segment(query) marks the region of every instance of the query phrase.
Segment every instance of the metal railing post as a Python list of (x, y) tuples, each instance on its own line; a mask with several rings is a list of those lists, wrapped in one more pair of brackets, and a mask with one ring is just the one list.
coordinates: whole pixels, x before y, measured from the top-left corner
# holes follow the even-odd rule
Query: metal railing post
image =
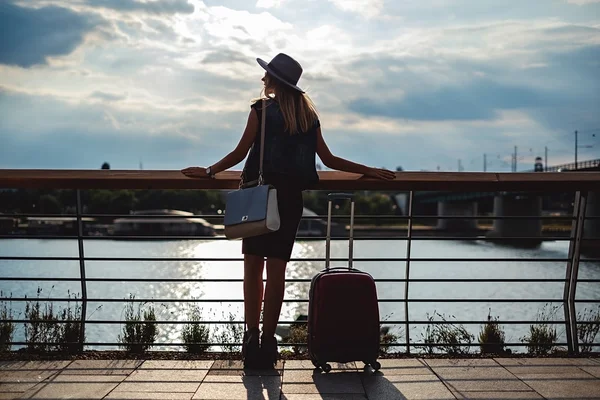
[(410, 341), (409, 328), (410, 330), (409, 317), (408, 295), (409, 291), (410, 271), (411, 243), (412, 235), (412, 219), (413, 197), (413, 191), (409, 191), (408, 218), (407, 241), (406, 263), (405, 272), (405, 294), (404, 298), (405, 310), (405, 322), (406, 344), (406, 349), (407, 353), (410, 353)]
[(575, 298), (580, 255), (581, 240), (583, 233), (583, 221), (584, 223), (587, 196), (587, 192), (577, 191), (575, 196), (572, 226), (570, 237), (569, 251), (566, 272), (566, 279), (563, 298), (563, 306), (565, 315), (566, 333), (569, 353), (579, 353), (577, 333), (577, 322), (575, 306)]
[(79, 189), (76, 190), (77, 200), (77, 231), (78, 247), (80, 271), (82, 298), (82, 302), (80, 326), (80, 337), (79, 335), (80, 350), (83, 350), (85, 339), (85, 327), (87, 311), (87, 293), (86, 276), (83, 241), (83, 224), (81, 216), (82, 215), (81, 194)]
[(579, 348), (577, 326), (577, 316), (575, 306), (575, 301), (578, 278), (579, 264), (580, 260), (581, 242), (584, 232), (584, 226), (586, 210), (587, 200), (588, 195), (586, 191), (579, 191), (579, 209), (577, 217), (578, 222), (575, 240), (575, 245), (574, 256), (572, 264), (571, 282), (570, 289), (569, 304), (571, 319), (571, 328), (574, 352), (579, 354)]

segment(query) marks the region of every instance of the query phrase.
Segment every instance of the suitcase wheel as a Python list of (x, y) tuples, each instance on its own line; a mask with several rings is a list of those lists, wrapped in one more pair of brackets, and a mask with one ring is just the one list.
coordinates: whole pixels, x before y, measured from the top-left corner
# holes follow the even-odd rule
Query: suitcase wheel
[(371, 363), (371, 367), (372, 367), (374, 371), (378, 371), (381, 367), (381, 364), (379, 362), (375, 361)]
[(365, 367), (364, 365), (364, 370), (366, 373), (369, 369), (369, 367), (371, 368), (373, 372), (377, 372), (381, 367), (381, 365), (379, 362), (375, 361), (368, 362), (364, 361)]
[(326, 373), (329, 373), (331, 370), (332, 369), (330, 364), (326, 363), (321, 363), (317, 360), (313, 359), (312, 362), (316, 369), (319, 369)]

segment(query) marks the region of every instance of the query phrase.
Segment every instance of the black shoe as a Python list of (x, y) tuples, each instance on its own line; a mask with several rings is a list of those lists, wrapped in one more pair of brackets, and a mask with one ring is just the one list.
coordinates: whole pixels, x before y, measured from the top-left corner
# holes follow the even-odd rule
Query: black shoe
[(244, 368), (259, 368), (260, 354), (259, 338), (260, 332), (258, 328), (253, 328), (245, 332), (243, 342), (242, 349), (242, 353), (244, 365)]
[(261, 353), (260, 357), (263, 368), (270, 369), (274, 369), (278, 359), (279, 358), (278, 345), (277, 339), (273, 336), (274, 337), (265, 337), (264, 334), (261, 338)]

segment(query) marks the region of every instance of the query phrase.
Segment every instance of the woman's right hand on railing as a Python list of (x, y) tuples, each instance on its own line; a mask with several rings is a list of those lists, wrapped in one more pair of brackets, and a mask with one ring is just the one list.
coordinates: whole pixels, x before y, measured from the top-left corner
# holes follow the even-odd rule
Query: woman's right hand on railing
[(366, 176), (378, 179), (387, 180), (394, 180), (396, 176), (395, 172), (389, 171), (391, 170), (376, 168), (367, 168), (369, 169), (365, 172), (365, 176)]

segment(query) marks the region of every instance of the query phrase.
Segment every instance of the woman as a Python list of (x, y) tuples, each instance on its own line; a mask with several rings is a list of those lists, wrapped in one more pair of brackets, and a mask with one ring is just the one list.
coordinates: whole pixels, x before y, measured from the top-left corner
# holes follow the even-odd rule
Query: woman
[[(268, 63), (260, 59), (256, 60), (266, 71), (263, 78), (266, 107), (262, 110), (262, 101), (255, 101), (252, 105), (244, 133), (236, 148), (221, 160), (208, 168), (192, 167), (181, 170), (188, 177), (211, 177), (241, 162), (252, 148), (244, 169), (243, 180), (249, 182), (258, 179), (260, 143), (260, 124), (262, 117), (266, 118), (263, 170), (264, 182), (277, 188), (278, 204), (282, 226), (278, 231), (263, 235), (244, 239), (242, 245), (244, 257), (244, 304), (246, 328), (242, 350), (245, 368), (272, 368), (278, 357), (277, 342), (275, 334), (284, 295), (286, 266), (290, 259), (303, 209), (302, 191), (318, 182), (315, 159), (317, 154), (325, 165), (332, 169), (361, 174), (375, 178), (391, 180), (395, 178), (395, 174), (387, 170), (367, 167), (332, 155), (323, 138), (316, 109), (309, 97), (296, 85), (302, 73), (300, 64), (287, 55), (280, 53)], [(264, 297), (264, 309), (262, 337), (259, 328), (259, 319)], [(266, 257), (267, 281), (263, 294), (262, 279)]]

